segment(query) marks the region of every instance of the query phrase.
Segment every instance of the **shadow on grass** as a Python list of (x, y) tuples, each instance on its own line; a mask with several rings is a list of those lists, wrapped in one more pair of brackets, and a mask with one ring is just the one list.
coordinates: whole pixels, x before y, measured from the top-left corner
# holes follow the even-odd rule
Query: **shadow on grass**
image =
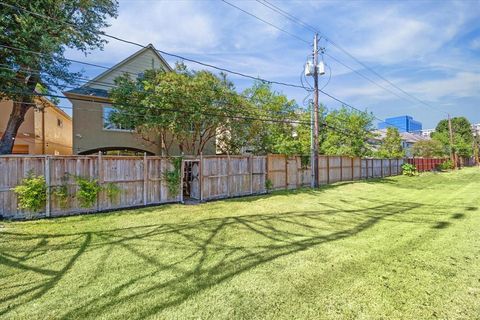
[[(142, 302), (142, 308), (136, 310), (137, 314), (128, 314), (126, 310), (122, 316), (139, 319), (157, 314), (165, 309), (179, 304), (213, 286), (218, 285), (240, 274), (279, 258), (297, 253), (320, 245), (354, 236), (370, 228), (385, 219), (400, 216), (425, 205), (412, 202), (385, 202), (373, 203), (354, 209), (347, 209), (330, 206), (321, 210), (287, 212), (275, 214), (261, 214), (235, 215), (182, 223), (163, 223), (112, 229), (105, 226), (104, 230), (63, 234), (29, 234), (1, 232), (0, 239), (5, 241), (36, 241), (37, 245), (28, 250), (19, 250), (12, 253), (5, 251), (0, 253), (0, 263), (19, 272), (30, 272), (42, 280), (19, 285), (19, 290), (3, 296), (0, 300), (0, 317), (30, 302), (36, 302), (59, 283), (79, 260), (89, 251), (103, 250), (99, 258), (88, 262), (92, 279), (81, 284), (79, 288), (88, 288), (101, 279), (104, 274), (114, 271), (108, 261), (114, 251), (128, 252), (119, 264), (138, 263), (138, 272), (126, 275), (114, 285), (103, 287), (101, 292), (92, 298), (80, 299), (74, 309), (57, 311), (57, 315), (63, 318), (90, 318), (101, 317), (118, 310), (133, 301)], [(48, 268), (42, 265), (35, 266), (32, 258), (59, 251), (65, 254), (59, 261), (64, 266), (58, 270)], [(434, 228), (444, 228), (450, 223), (441, 222)], [(77, 289), (70, 286), (68, 294), (75, 295)], [(173, 259), (167, 253), (180, 253)], [(154, 247), (159, 253), (151, 253)]]
[(437, 229), (444, 229), (451, 225), (451, 223), (446, 221), (439, 221), (439, 222), (435, 224), (432, 228)]

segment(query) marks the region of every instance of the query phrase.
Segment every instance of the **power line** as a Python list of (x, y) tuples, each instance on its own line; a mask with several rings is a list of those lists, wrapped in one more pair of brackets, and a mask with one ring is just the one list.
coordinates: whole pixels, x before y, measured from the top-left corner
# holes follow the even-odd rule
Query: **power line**
[[(194, 59), (187, 58), (180, 55), (174, 54), (154, 48), (154, 50), (162, 54), (166, 55), (212, 68), (225, 72), (260, 81), (266, 83), (281, 85), (290, 87), (306, 89), (304, 86), (277, 81), (269, 80), (258, 77), (256, 77), (227, 69), (210, 64), (201, 62)], [(39, 17), (59, 22), (77, 28), (77, 26), (73, 24), (41, 14), (29, 10), (24, 8), (5, 3), (0, 1), (0, 4), (8, 7), (18, 9)], [(104, 32), (98, 32), (103, 36), (117, 40), (125, 43), (134, 45), (143, 48), (149, 47), (136, 42), (110, 35)], [(359, 112), (364, 112), (344, 102), (321, 90), (321, 92), (333, 99), (344, 104), (349, 107)], [(220, 0), (248, 14), (248, 12), (226, 1)], [(250, 13), (250, 15), (269, 25), (273, 25), (266, 21)], [(46, 95), (49, 96), (61, 98), (67, 98), (62, 96)], [(275, 27), (284, 32), (288, 33), (287, 31), (275, 26)], [(383, 122), (384, 120), (374, 117)], [(301, 41), (308, 43), (308, 42), (302, 39)]]
[[(98, 83), (103, 83), (105, 84), (100, 84), (98, 85), (110, 87), (111, 89), (116, 88), (118, 88), (118, 86), (114, 84), (110, 84), (103, 82), (101, 82), (86, 78), (77, 78), (75, 79), (79, 79), (83, 82), (95, 84)], [(12, 71), (16, 71), (17, 69), (10, 68), (8, 65), (4, 64), (0, 64), (0, 69), (3, 69)], [(19, 71), (20, 70), (24, 70), (30, 72), (30, 73), (41, 74), (40, 70), (18, 68)], [(285, 115), (285, 112), (279, 111), (274, 111), (272, 110), (267, 112), (271, 114), (272, 115), (279, 115), (281, 116)], [(246, 99), (250, 99), (251, 97), (247, 95), (237, 93), (237, 95)], [(76, 87), (70, 86), (66, 84), (61, 87), (67, 88), (76, 89)], [(7, 67), (1, 67), (3, 66), (7, 66)]]
[(272, 27), (293, 37), (300, 41), (301, 41), (309, 45), (311, 43), (307, 41), (286, 30), (279, 27), (268, 21), (261, 18), (256, 15), (245, 10), (225, 0), (219, 0), (221, 1), (232, 7), (237, 9), (237, 10), (241, 11), (246, 14), (251, 16)]
[[(292, 35), (291, 33), (283, 29), (278, 27), (267, 21), (247, 11), (224, 0), (219, 0), (224, 2), (241, 11), (269, 25), (273, 26), (279, 30), (284, 32), (287, 34)], [(394, 94), (398, 97), (401, 97), (396, 94), (382, 86), (378, 84), (374, 81), (365, 76), (349, 67), (338, 60), (334, 58), (334, 60), (340, 63), (346, 67), (360, 75), (366, 79), (377, 85), (382, 88)], [(353, 109), (357, 111), (362, 112), (358, 109), (354, 107), (347, 103), (341, 102), (343, 101), (331, 95), (324, 92), (326, 91), (318, 90), (336, 101), (340, 102)], [(293, 21), (302, 21), (295, 17), (294, 16), (283, 11), (284, 14), (280, 13)], [(374, 118), (382, 122), (394, 127), (398, 127), (398, 126), (387, 122), (384, 120), (374, 116)], [(303, 42), (307, 42), (306, 41), (294, 35), (292, 36), (295, 38)], [(306, 26), (313, 29), (317, 32), (315, 29), (307, 24), (303, 24)], [(329, 39), (320, 32), (319, 32), (325, 39)], [(266, 5), (258, 0), (256, 1), (263, 5)], [(278, 12), (283, 10), (279, 9), (277, 10), (273, 10)], [(278, 8), (273, 5), (269, 3), (272, 7)], [(268, 6), (270, 9), (273, 9)]]
[[(199, 112), (205, 116), (217, 116), (223, 118), (237, 120), (241, 119), (244, 120), (255, 120), (263, 122), (293, 124), (299, 124), (310, 125), (310, 121), (294, 120), (288, 119), (262, 118), (250, 116), (234, 115), (226, 115), (215, 113)], [(95, 99), (81, 98), (69, 97), (58, 95), (35, 93), (27, 92), (9, 91), (19, 93), (28, 96), (39, 96), (52, 97), (71, 100), (92, 102)], [(136, 108), (141, 108), (155, 111), (176, 112), (186, 114), (190, 114), (190, 111), (186, 111), (170, 108), (151, 108), (144, 106), (135, 105)], [(356, 137), (355, 135), (344, 130), (335, 127), (324, 122), (319, 123), (325, 128), (341, 133), (352, 138)], [(123, 112), (124, 115), (145, 118), (148, 116)], [(103, 114), (103, 110), (91, 109), (86, 109), (82, 108), (83, 111), (94, 112)], [(73, 110), (73, 107), (62, 107), (65, 109)], [(26, 104), (36, 105), (34, 102), (27, 102)], [(20, 101), (13, 101), (17, 103), (25, 103)], [(123, 105), (132, 106), (128, 104)]]
[[(180, 55), (171, 53), (154, 48), (152, 49), (156, 51), (161, 54), (177, 58), (182, 60), (187, 61), (207, 67), (232, 74), (251, 79), (256, 80), (267, 83), (280, 85), (288, 87), (299, 88), (306, 89), (300, 85), (283, 82), (280, 81), (270, 80), (245, 74), (240, 72), (231, 70), (226, 68), (216, 66), (212, 64), (206, 63), (190, 58), (185, 57)], [(27, 9), (2, 2), (0, 2), (0, 5), (2, 5), (24, 11), (38, 17), (55, 21), (77, 28), (77, 26), (70, 23), (41, 14), (31, 11)], [(146, 48), (149, 47), (136, 42), (124, 39), (108, 34), (104, 32), (98, 32), (103, 36), (125, 43), (137, 46), (141, 48)]]
[[(447, 115), (447, 113), (436, 108), (421, 100), (409, 93), (404, 90), (392, 82), (358, 59), (337, 43), (335, 42), (315, 27), (303, 21), (277, 6), (266, 0), (256, 0), (257, 2), (270, 9), (288, 18), (288, 19), (301, 25), (305, 28), (318, 33), (327, 41), (359, 64), (366, 69), (393, 87), (412, 99), (436, 111), (439, 111)], [(386, 89), (382, 86), (370, 79), (369, 81), (386, 90), (392, 93), (394, 93)], [(354, 71), (351, 67), (346, 67), (353, 71), (360, 75), (361, 73)], [(366, 78), (365, 75), (361, 77)], [(340, 61), (334, 59), (338, 62)]]

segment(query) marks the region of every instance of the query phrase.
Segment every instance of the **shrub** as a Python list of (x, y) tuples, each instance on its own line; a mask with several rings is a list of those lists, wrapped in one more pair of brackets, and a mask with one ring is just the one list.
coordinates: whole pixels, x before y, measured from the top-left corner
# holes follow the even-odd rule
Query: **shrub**
[(114, 183), (110, 182), (111, 183), (107, 183), (103, 188), (104, 192), (105, 191), (108, 198), (112, 204), (117, 198), (121, 191), (119, 187)]
[(77, 193), (78, 198), (80, 203), (80, 206), (84, 208), (90, 208), (93, 206), (97, 199), (98, 194), (101, 189), (97, 181), (99, 180), (80, 177), (76, 176), (75, 179), (78, 185), (79, 189)]
[(266, 179), (265, 182), (265, 187), (268, 193), (269, 192), (273, 189), (273, 184), (271, 180), (270, 179)]
[(402, 174), (408, 176), (414, 176), (418, 175), (418, 172), (416, 166), (412, 164), (406, 163), (405, 162), (402, 166)]
[(18, 197), (18, 209), (25, 209), (29, 210), (33, 212), (37, 212), (45, 206), (47, 193), (46, 182), (44, 176), (35, 176), (32, 171), (29, 171), (26, 178), (23, 179), (21, 184), (12, 189)]
[(449, 159), (437, 165), (437, 169), (443, 171), (450, 170), (454, 168), (454, 163)]
[(71, 176), (67, 173), (60, 179), (62, 180), (62, 184), (57, 186), (52, 190), (52, 194), (57, 198), (61, 209), (67, 209), (69, 205), (69, 199), (71, 196), (68, 190), (68, 184), (69, 176)]
[(56, 187), (55, 188), (52, 192), (57, 198), (61, 209), (65, 209), (68, 208), (68, 200), (70, 196), (68, 190), (68, 186), (65, 184), (63, 184)]

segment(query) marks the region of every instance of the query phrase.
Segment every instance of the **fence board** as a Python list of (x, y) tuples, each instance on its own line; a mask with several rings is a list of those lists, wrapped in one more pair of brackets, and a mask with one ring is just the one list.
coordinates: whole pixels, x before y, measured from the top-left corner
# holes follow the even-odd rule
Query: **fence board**
[[(182, 201), (182, 190), (177, 194), (170, 195), (164, 177), (164, 173), (174, 168), (171, 159), (164, 157), (130, 157), (98, 155), (94, 156), (49, 156), (48, 179), (51, 191), (49, 206), (51, 216), (61, 216), (85, 212), (90, 212), (129, 207)], [(269, 155), (267, 156), (201, 156), (199, 162), (200, 175), (199, 180), (202, 200), (208, 200), (262, 193), (266, 192), (266, 179), (271, 180), (274, 189), (292, 189), (310, 185), (312, 179), (310, 166), (302, 165), (301, 156)], [(383, 160), (377, 159), (365, 159), (335, 156), (319, 156), (319, 176), (321, 184), (401, 174), (402, 159)], [(26, 218), (30, 214), (18, 209), (17, 197), (11, 189), (20, 184), (30, 171), (36, 175), (46, 175), (46, 156), (0, 156), (0, 215), (7, 218)], [(75, 176), (98, 180), (100, 185), (105, 187), (112, 183), (120, 189), (120, 193), (115, 197), (109, 197), (105, 189), (99, 193), (97, 203), (90, 208), (82, 208), (76, 195), (78, 188)], [(445, 159), (430, 159), (419, 162), (419, 159), (407, 159), (408, 162), (421, 164), (421, 171), (433, 167)], [(70, 196), (64, 204), (54, 191), (62, 186), (66, 187)], [(46, 215), (46, 207), (38, 216)]]

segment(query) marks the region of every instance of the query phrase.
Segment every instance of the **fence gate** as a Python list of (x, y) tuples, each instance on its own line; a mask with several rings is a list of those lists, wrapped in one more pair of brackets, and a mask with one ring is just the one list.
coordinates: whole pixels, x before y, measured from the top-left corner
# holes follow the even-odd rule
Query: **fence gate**
[(183, 198), (186, 200), (190, 199), (193, 200), (200, 200), (200, 160), (184, 160), (184, 164), (183, 187)]

